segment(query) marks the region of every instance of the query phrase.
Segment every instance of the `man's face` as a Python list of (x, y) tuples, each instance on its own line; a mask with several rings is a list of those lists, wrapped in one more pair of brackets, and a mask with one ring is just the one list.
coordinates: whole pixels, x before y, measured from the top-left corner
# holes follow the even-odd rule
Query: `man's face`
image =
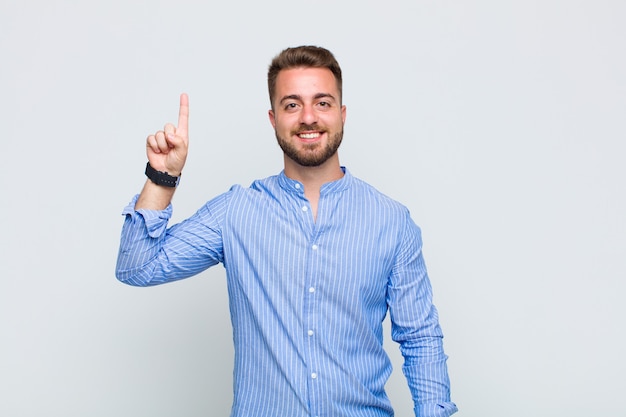
[(277, 140), (284, 153), (289, 159), (302, 166), (319, 166), (335, 156), (342, 141), (346, 110), (341, 104), (338, 90), (334, 76), (331, 71), (325, 68), (294, 68), (280, 71), (277, 77), (273, 106), (273, 110), (269, 110), (270, 121), (275, 130)]

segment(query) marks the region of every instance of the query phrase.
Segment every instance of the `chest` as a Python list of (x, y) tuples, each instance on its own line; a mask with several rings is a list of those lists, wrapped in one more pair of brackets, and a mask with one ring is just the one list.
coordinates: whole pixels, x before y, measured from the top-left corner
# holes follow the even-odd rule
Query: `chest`
[(269, 292), (277, 292), (289, 297), (304, 293), (313, 282), (333, 293), (343, 293), (358, 298), (365, 293), (383, 294), (395, 258), (399, 233), (398, 225), (384, 208), (374, 202), (342, 195), (319, 198), (317, 220), (313, 215), (312, 208), (306, 197), (281, 199), (259, 198), (252, 201), (242, 201), (229, 216), (224, 228), (224, 263), (231, 279), (237, 282), (244, 288), (249, 285), (261, 286)]

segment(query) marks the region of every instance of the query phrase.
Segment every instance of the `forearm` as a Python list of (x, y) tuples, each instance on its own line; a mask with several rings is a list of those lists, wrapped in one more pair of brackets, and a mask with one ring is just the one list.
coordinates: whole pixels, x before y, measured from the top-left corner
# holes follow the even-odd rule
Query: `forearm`
[(119, 280), (128, 284), (142, 286), (153, 285), (185, 277), (176, 267), (181, 257), (176, 261), (170, 252), (176, 252), (167, 248), (167, 224), (171, 214), (171, 202), (187, 156), (188, 148), (188, 129), (189, 101), (186, 94), (181, 94), (179, 111), (178, 126), (168, 123), (163, 128), (146, 139), (146, 151), (149, 162), (146, 167), (147, 180), (140, 194), (124, 209), (125, 221), (122, 232), (116, 268), (116, 275)]
[(457, 411), (457, 406), (450, 400), (450, 385), (447, 367), (447, 357), (444, 353), (441, 336), (432, 337), (423, 337), (414, 342), (406, 342), (400, 347), (405, 358), (403, 371), (408, 383), (414, 402), (415, 415), (421, 417), (448, 417)]
[(145, 209), (148, 210), (164, 210), (170, 205), (176, 189), (175, 187), (167, 187), (156, 184), (149, 180), (147, 180), (135, 205), (135, 210)]

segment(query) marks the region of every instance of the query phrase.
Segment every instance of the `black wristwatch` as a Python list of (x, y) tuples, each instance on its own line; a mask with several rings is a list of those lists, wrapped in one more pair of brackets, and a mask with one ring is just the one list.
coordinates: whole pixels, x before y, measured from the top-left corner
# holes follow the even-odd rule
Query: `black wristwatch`
[(152, 182), (158, 185), (169, 187), (177, 187), (180, 181), (180, 176), (172, 176), (165, 172), (155, 170), (148, 161), (146, 167), (145, 174)]

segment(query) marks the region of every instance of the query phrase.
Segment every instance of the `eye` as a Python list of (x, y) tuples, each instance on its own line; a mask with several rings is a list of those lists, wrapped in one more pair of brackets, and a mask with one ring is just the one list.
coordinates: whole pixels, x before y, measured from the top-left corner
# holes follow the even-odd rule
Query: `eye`
[(285, 110), (293, 110), (297, 108), (297, 104), (292, 102), (293, 103), (287, 103), (284, 107)]
[(328, 109), (332, 106), (330, 102), (325, 101), (321, 101), (317, 104), (320, 108), (324, 109)]

